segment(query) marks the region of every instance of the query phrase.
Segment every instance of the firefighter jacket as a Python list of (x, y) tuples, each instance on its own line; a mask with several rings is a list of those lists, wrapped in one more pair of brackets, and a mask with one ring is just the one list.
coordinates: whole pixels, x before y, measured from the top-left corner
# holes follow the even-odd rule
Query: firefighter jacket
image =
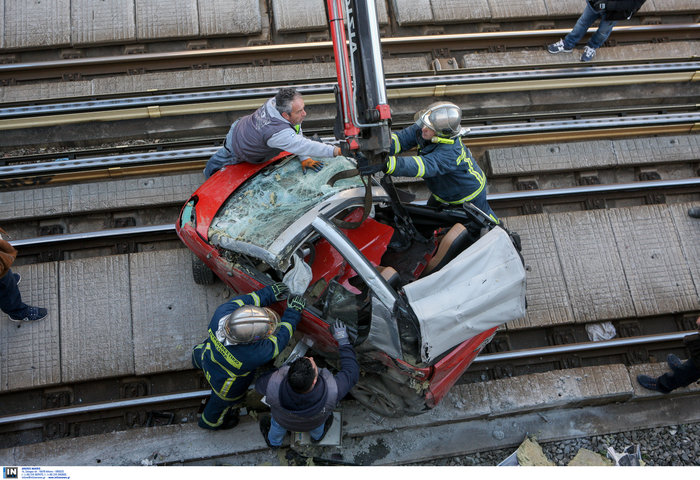
[(287, 308), (281, 318), (280, 328), (266, 339), (247, 344), (225, 345), (217, 339), (216, 334), (220, 319), (244, 305), (268, 306), (275, 302), (275, 296), (270, 286), (251, 293), (236, 297), (217, 308), (209, 325), (209, 338), (194, 348), (195, 361), (202, 370), (214, 393), (224, 401), (238, 401), (243, 397), (252, 380), (255, 369), (276, 357), (287, 345), (301, 317), (300, 312)]
[[(434, 137), (435, 144), (422, 138), (420, 125), (414, 124), (392, 135), (392, 143), (385, 171), (389, 175), (423, 178), (435, 199), (441, 203), (452, 204), (472, 203), (489, 215), (494, 215), (486, 200), (486, 177), (480, 168), (472, 158), (471, 153), (459, 137), (452, 139)], [(394, 156), (401, 152), (410, 150), (417, 147), (417, 156)]]
[(262, 376), (256, 382), (255, 388), (260, 394), (265, 395), (271, 408), (271, 413), (276, 422), (286, 429), (294, 431), (309, 431), (322, 425), (331, 414), (337, 404), (351, 389), (359, 379), (359, 368), (353, 348), (349, 345), (340, 345), (339, 349), (341, 369), (334, 377), (327, 369), (320, 369), (316, 383), (311, 391), (306, 393), (296, 393), (289, 384), (286, 378), (288, 367), (286, 366)]

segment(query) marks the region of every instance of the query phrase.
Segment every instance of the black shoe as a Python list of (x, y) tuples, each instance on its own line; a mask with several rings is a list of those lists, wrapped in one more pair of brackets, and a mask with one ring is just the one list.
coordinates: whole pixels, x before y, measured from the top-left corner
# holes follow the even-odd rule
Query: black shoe
[(643, 387), (649, 390), (656, 391), (660, 392), (661, 391), (658, 386), (656, 378), (651, 377), (647, 375), (638, 375), (637, 378), (638, 383)]
[(700, 218), (700, 207), (693, 207), (688, 210), (688, 215), (691, 217), (696, 218)]
[(16, 285), (19, 285), (21, 281), (21, 275), (18, 273), (13, 273), (13, 275), (15, 279)]
[(269, 448), (278, 450), (279, 446), (275, 446), (270, 443), (268, 436), (269, 432), (271, 428), (271, 417), (267, 416), (260, 419), (260, 430), (266, 443)]
[(221, 426), (218, 428), (221, 430), (226, 430), (231, 429), (237, 426), (239, 422), (239, 412), (237, 409), (228, 413), (224, 419)]
[(40, 320), (44, 318), (48, 313), (47, 309), (39, 307), (28, 306), (25, 311), (23, 315), (17, 317), (9, 316), (10, 320), (14, 322), (28, 322)]
[(315, 444), (319, 443), (320, 442), (324, 439), (330, 428), (333, 422), (334, 418), (334, 414), (332, 412), (331, 414), (326, 420), (324, 425), (324, 429), (323, 433), (320, 438), (316, 440), (316, 439), (311, 438), (311, 442)]
[(677, 356), (673, 354), (669, 354), (667, 357), (667, 362), (670, 368), (674, 371), (678, 370), (682, 365), (682, 361)]

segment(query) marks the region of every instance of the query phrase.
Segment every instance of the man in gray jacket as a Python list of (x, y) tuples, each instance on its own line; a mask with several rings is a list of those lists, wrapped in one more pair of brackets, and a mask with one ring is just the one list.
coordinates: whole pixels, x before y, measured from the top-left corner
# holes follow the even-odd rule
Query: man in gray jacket
[(301, 124), (306, 115), (302, 95), (293, 88), (281, 88), (274, 97), (268, 100), (255, 112), (240, 118), (233, 123), (225, 139), (224, 144), (209, 160), (204, 170), (204, 177), (208, 178), (224, 166), (245, 162), (257, 164), (267, 161), (285, 151), (299, 156), (305, 174), (307, 167), (319, 172), (324, 163), (307, 157), (334, 157), (342, 154), (339, 147), (308, 139), (302, 133)]

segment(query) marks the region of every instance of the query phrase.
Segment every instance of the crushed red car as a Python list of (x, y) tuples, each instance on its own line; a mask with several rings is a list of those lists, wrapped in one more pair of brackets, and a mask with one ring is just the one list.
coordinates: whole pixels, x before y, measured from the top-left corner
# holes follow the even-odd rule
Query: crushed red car
[[(339, 173), (356, 168), (353, 160), (343, 157), (324, 159), (326, 166), (318, 173), (303, 175), (298, 160), (276, 159), (257, 165), (245, 163), (226, 166), (208, 179), (186, 202), (175, 227), (180, 238), (194, 254), (193, 271), (196, 283), (214, 282), (213, 273), (236, 292), (245, 293), (282, 280), (298, 257), (310, 266), (313, 277), (304, 295), (308, 301), (295, 338), (306, 337), (306, 343), (332, 367), (337, 359), (337, 346), (327, 326), (338, 318), (346, 324), (362, 370), (361, 379), (352, 392), (353, 397), (384, 416), (418, 415), (437, 405), (495, 333), (498, 326), (525, 315), (525, 274), (517, 236), (494, 224), (476, 208), (468, 204), (463, 209), (441, 209), (408, 203), (398, 212), (385, 183), (372, 183), (370, 200), (360, 176), (335, 180)], [(281, 312), (284, 305), (280, 302), (273, 307)]]

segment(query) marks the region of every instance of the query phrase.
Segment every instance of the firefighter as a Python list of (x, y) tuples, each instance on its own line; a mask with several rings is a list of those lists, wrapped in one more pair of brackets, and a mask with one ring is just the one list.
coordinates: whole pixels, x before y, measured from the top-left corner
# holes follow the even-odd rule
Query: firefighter
[[(435, 102), (416, 114), (416, 123), (396, 133), (392, 133), (392, 143), (387, 163), (371, 166), (362, 155), (358, 154), (358, 169), (363, 176), (381, 171), (389, 175), (423, 178), (432, 194), (428, 202), (429, 206), (442, 205), (446, 207), (458, 206), (466, 202), (471, 202), (497, 223), (500, 223), (486, 200), (486, 176), (473, 159), (470, 151), (463, 143), (461, 137), (469, 131), (460, 126), (462, 113), (460, 107), (450, 102)], [(395, 156), (399, 153), (415, 148), (417, 155), (411, 156)]]
[(301, 317), (301, 313), (305, 307), (305, 299), (301, 296), (291, 295), (281, 319), (276, 312), (266, 307), (284, 298), (290, 289), (283, 283), (277, 283), (254, 292), (236, 297), (217, 308), (209, 325), (209, 338), (193, 348), (192, 362), (195, 367), (202, 370), (213, 391), (198, 421), (200, 427), (213, 430), (234, 428), (238, 423), (238, 406), (242, 403), (256, 369), (274, 358), (286, 347)]
[(342, 154), (339, 147), (306, 138), (302, 133), (301, 124), (306, 115), (302, 95), (293, 88), (281, 88), (277, 94), (254, 112), (235, 121), (230, 128), (223, 145), (208, 161), (204, 170), (204, 177), (208, 178), (224, 166), (244, 162), (258, 164), (270, 160), (283, 151), (298, 155), (301, 160), (303, 172), (310, 168), (318, 172), (323, 166), (323, 162), (307, 157), (334, 157)]
[(333, 422), (333, 410), (342, 399), (359, 380), (359, 366), (345, 326), (341, 321), (337, 319), (332, 328), (332, 333), (338, 344), (341, 370), (334, 376), (325, 368), (319, 369), (312, 357), (301, 357), (288, 365), (260, 377), (255, 384), (256, 391), (265, 396), (271, 409), (271, 417), (262, 417), (260, 424), (260, 428), (267, 445), (273, 449), (282, 445), (283, 438), (288, 430), (299, 432), (310, 432), (312, 443), (320, 442), (325, 436)]

